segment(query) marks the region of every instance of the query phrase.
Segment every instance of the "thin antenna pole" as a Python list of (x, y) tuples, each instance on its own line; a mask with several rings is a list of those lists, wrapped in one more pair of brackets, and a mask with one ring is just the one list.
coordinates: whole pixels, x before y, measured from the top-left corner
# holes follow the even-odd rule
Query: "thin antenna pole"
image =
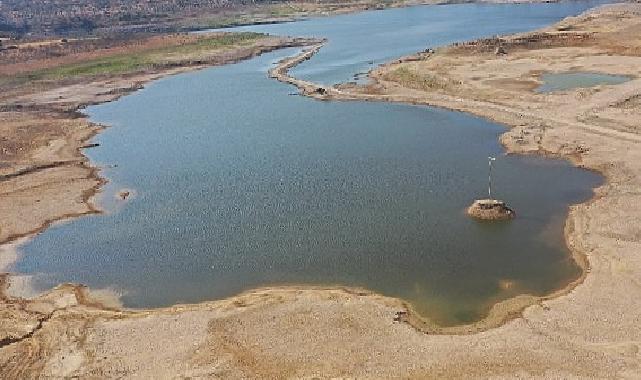
[(488, 176), (488, 195), (489, 199), (492, 199), (491, 189), (492, 185), (492, 162), (496, 160), (496, 158), (490, 156), (489, 158), (488, 156), (488, 163), (489, 167)]

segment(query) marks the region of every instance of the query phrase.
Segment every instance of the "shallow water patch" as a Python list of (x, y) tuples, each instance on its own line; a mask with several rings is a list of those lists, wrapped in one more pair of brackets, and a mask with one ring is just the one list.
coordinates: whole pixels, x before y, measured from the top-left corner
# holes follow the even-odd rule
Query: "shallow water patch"
[(624, 83), (632, 79), (628, 76), (589, 72), (566, 72), (564, 73), (547, 73), (541, 75), (542, 84), (535, 91), (539, 93), (548, 93), (575, 89), (580, 88), (588, 88), (600, 85), (614, 85)]

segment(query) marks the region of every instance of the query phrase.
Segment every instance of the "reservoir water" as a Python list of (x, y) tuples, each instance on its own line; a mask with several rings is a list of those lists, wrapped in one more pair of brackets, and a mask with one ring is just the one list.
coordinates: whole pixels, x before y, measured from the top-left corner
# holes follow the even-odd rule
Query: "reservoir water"
[[(409, 301), (423, 314), (445, 325), (478, 320), (494, 302), (524, 293), (542, 295), (565, 285), (580, 273), (564, 244), (563, 227), (569, 205), (588, 199), (601, 180), (596, 174), (575, 168), (563, 161), (533, 157), (505, 156), (497, 140), (504, 127), (466, 114), (427, 107), (367, 102), (323, 102), (289, 94), (295, 89), (267, 78), (266, 71), (276, 61), (298, 51), (291, 49), (268, 54), (242, 63), (165, 78), (115, 102), (87, 108), (91, 120), (112, 126), (94, 138), (101, 145), (86, 152), (109, 181), (98, 200), (107, 213), (78, 219), (49, 228), (21, 248), (23, 254), (13, 271), (32, 274), (36, 288), (42, 289), (68, 281), (117, 290), (128, 307), (149, 307), (222, 298), (259, 286), (286, 284), (314, 284), (360, 286)], [(370, 12), (253, 28), (282, 34), (327, 36), (331, 41), (319, 55), (293, 71), (297, 75), (326, 83), (346, 80), (375, 62), (456, 40), (536, 28), (583, 10), (593, 3), (433, 6)], [(517, 210), (518, 217), (509, 223), (481, 224), (466, 217), (463, 209), (486, 192), (487, 156), (495, 156), (495, 193)], [(124, 203), (115, 198), (121, 188), (134, 189), (134, 196)]]

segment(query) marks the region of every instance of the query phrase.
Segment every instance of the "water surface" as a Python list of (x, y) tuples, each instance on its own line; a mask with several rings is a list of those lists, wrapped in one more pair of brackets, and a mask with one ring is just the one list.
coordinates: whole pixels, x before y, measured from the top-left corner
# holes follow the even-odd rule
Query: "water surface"
[[(299, 283), (361, 286), (411, 301), (419, 311), (447, 325), (479, 319), (492, 303), (521, 293), (544, 294), (565, 285), (579, 273), (564, 244), (562, 228), (569, 204), (586, 200), (601, 178), (561, 161), (530, 157), (504, 156), (497, 139), (503, 127), (466, 114), (427, 107), (367, 102), (325, 102), (289, 95), (295, 89), (267, 78), (266, 69), (280, 58), (297, 52), (293, 48), (237, 64), (162, 79), (116, 102), (90, 107), (87, 111), (93, 121), (113, 126), (96, 137), (100, 147), (86, 151), (110, 181), (101, 198), (107, 214), (82, 218), (48, 229), (23, 247), (24, 255), (14, 270), (35, 275), (36, 285), (42, 289), (67, 280), (119, 290), (127, 307), (148, 307), (226, 297), (256, 286)], [(547, 23), (578, 10), (567, 5), (526, 5), (510, 17), (503, 6), (423, 7), (406, 16), (397, 40), (374, 50), (361, 37), (386, 27), (386, 12), (397, 21), (400, 10), (366, 13), (274, 26), (297, 32), (301, 24), (326, 25), (313, 33), (327, 33), (335, 46), (351, 46), (358, 51), (351, 53), (328, 46), (316, 67), (310, 63), (299, 69), (304, 76), (333, 81), (353, 74), (363, 63), (415, 48), (419, 40), (434, 46), (433, 35), (455, 33), (461, 39), (481, 33), (470, 27), (461, 29), (458, 19), (477, 20), (486, 34)], [(510, 223), (481, 224), (466, 217), (463, 209), (486, 191), (487, 155), (497, 156), (494, 191), (516, 209), (519, 217)], [(450, 12), (449, 18), (424, 30), (425, 18), (436, 12)], [(117, 201), (115, 195), (121, 187), (135, 189), (135, 196), (126, 202)]]
[(600, 85), (614, 85), (623, 83), (629, 81), (631, 78), (627, 76), (606, 74), (602, 73), (582, 72), (568, 72), (564, 73), (548, 73), (541, 75), (542, 85), (538, 87), (536, 91), (540, 93), (546, 93), (560, 91), (570, 90), (578, 88), (585, 88), (594, 87)]
[(567, 16), (574, 15), (608, 1), (563, 1), (553, 4), (460, 4), (413, 7), (364, 12), (324, 18), (315, 18), (300, 22), (240, 27), (236, 30), (247, 30), (282, 35), (328, 38), (328, 44), (311, 60), (303, 63), (290, 71), (294, 76), (319, 83), (330, 84), (353, 80), (355, 74), (367, 72), (376, 65), (396, 59), (401, 56), (459, 41), (532, 30), (552, 24)]

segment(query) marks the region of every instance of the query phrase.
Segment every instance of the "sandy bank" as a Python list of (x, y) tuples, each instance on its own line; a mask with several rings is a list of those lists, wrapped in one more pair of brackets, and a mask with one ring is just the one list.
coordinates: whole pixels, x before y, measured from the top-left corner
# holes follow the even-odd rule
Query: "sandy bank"
[[(53, 376), (108, 377), (176, 377), (180, 376), (273, 378), (290, 377), (409, 377), (512, 378), (516, 377), (563, 378), (636, 378), (641, 370), (640, 278), (641, 204), (638, 191), (641, 184), (641, 138), (638, 134), (641, 90), (641, 81), (636, 79), (621, 85), (547, 95), (533, 94), (532, 87), (541, 71), (594, 70), (640, 77), (641, 60), (637, 48), (641, 27), (641, 5), (620, 5), (601, 9), (561, 23), (547, 32), (564, 35), (568, 30), (588, 32), (591, 37), (569, 45), (563, 36), (563, 45), (501, 43), (508, 55), (498, 56), (484, 44), (454, 47), (386, 66), (371, 74), (375, 81), (367, 87), (351, 86), (325, 89), (306, 83), (315, 97), (398, 101), (431, 104), (474, 113), (515, 127), (502, 137), (507, 148), (514, 152), (558, 155), (605, 174), (608, 180), (592, 202), (573, 207), (565, 229), (569, 245), (590, 271), (582, 283), (564, 296), (537, 301), (520, 314), (501, 313), (505, 325), (469, 335), (428, 335), (404, 321), (419, 324), (401, 301), (354, 289), (292, 288), (258, 289), (226, 300), (146, 311), (109, 310), (93, 302), (83, 287), (64, 286), (30, 301), (5, 297), (0, 308), (0, 372), (11, 377)], [(428, 86), (416, 86), (417, 81), (395, 77), (394, 71), (404, 65)], [(286, 76), (286, 69), (272, 72), (272, 76)], [(514, 302), (532, 303), (533, 299), (518, 299)]]

